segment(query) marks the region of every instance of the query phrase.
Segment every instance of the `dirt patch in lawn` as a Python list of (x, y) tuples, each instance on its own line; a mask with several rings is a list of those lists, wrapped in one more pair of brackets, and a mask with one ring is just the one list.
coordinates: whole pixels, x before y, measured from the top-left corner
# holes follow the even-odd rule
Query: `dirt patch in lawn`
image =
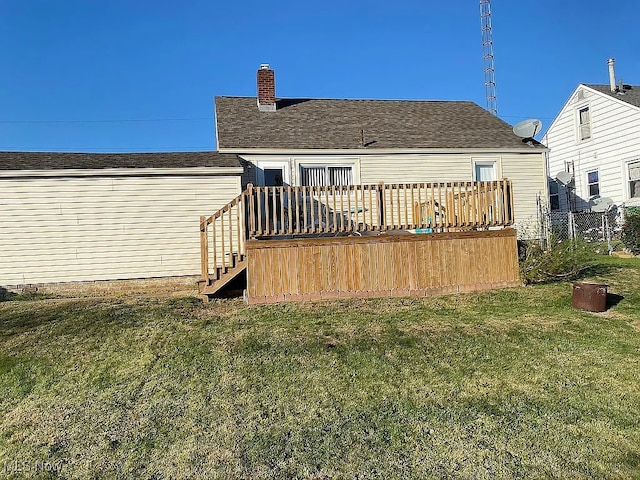
[(197, 276), (185, 276), (181, 277), (152, 278), (144, 279), (118, 280), (58, 283), (11, 287), (7, 290), (15, 294), (30, 294), (56, 298), (80, 298), (103, 297), (115, 298), (125, 296), (181, 297), (188, 296), (198, 297)]

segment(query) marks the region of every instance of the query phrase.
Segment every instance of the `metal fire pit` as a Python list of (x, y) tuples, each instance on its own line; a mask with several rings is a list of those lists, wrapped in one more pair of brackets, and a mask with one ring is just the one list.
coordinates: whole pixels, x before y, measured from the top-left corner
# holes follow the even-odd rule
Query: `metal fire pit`
[(607, 308), (607, 293), (608, 285), (606, 284), (586, 282), (573, 282), (573, 290), (572, 305), (574, 308), (592, 312), (604, 312)]

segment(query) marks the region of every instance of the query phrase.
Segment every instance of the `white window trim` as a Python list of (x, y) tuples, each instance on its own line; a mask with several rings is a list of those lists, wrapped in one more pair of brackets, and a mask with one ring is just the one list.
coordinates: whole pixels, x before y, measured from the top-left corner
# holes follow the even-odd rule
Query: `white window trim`
[(278, 168), (282, 169), (283, 173), (283, 183), (286, 185), (291, 185), (291, 169), (289, 160), (261, 160), (256, 162), (257, 171), (256, 174), (256, 181), (258, 185), (264, 185), (264, 169)]
[[(599, 170), (600, 169), (596, 168), (594, 169), (589, 169), (586, 173), (586, 197), (584, 198), (588, 199), (595, 195), (600, 195), (601, 197), (601, 190)], [(594, 172), (597, 173), (598, 179), (598, 181), (594, 183), (590, 183), (589, 180), (589, 174)], [(598, 186), (598, 193), (596, 194), (591, 194), (590, 189), (591, 185), (595, 185), (596, 183)]]
[(624, 184), (624, 198), (628, 201), (636, 202), (640, 201), (640, 197), (635, 197), (631, 196), (630, 184), (631, 180), (630, 175), (630, 166), (636, 164), (640, 165), (640, 158), (634, 158), (634, 159), (624, 162), (624, 170), (623, 174)]
[[(593, 139), (593, 122), (592, 111), (591, 107), (589, 103), (584, 103), (575, 107), (575, 130), (576, 142), (580, 144), (584, 143), (589, 142)], [(589, 114), (589, 137), (585, 139), (582, 139), (580, 117), (580, 112), (588, 108)]]
[[(355, 184), (354, 179), (354, 169), (352, 164), (321, 164), (301, 163), (298, 168), (298, 175), (302, 178), (301, 172), (302, 168), (322, 168), (326, 169), (330, 167), (333, 168), (347, 168), (351, 169), (351, 185)], [(301, 185), (303, 183), (300, 181)], [(326, 185), (329, 186), (331, 185)]]
[(476, 166), (493, 166), (493, 171), (495, 180), (500, 179), (501, 175), (499, 174), (501, 169), (500, 158), (489, 158), (483, 159), (477, 158), (479, 159), (472, 159), (472, 177), (473, 181), (478, 181), (477, 178)]
[(321, 166), (342, 167), (352, 167), (352, 183), (356, 185), (360, 184), (360, 159), (355, 157), (351, 158), (347, 157), (334, 158), (330, 157), (312, 157), (308, 158), (301, 157), (297, 158), (294, 158), (295, 180), (295, 185), (302, 186), (301, 167), (317, 167)]

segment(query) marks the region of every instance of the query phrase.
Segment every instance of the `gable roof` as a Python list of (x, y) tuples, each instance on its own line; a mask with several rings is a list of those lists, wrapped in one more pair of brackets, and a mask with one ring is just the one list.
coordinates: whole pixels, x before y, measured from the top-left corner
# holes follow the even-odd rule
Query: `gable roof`
[(529, 148), (520, 138), (513, 134), (511, 126), (474, 103), (467, 101), (360, 100), (318, 99), (278, 99), (276, 112), (259, 112), (255, 97), (215, 97), (215, 103), (218, 149), (351, 149), (362, 148), (362, 129), (367, 150), (387, 149), (444, 148)]
[(44, 170), (77, 169), (137, 168), (160, 168), (164, 169), (202, 167), (241, 167), (236, 154), (223, 154), (216, 152), (169, 152), (147, 153), (76, 153), (54, 152), (0, 152), (0, 170)]
[(635, 86), (625, 85), (624, 93), (611, 92), (610, 85), (584, 84), (585, 86), (614, 98), (640, 108), (640, 86)]
[(585, 87), (599, 94), (608, 96), (614, 99), (636, 107), (640, 108), (640, 86), (635, 86), (625, 85), (625, 94), (612, 93), (609, 84), (590, 84), (580, 83), (572, 92), (547, 128), (542, 138), (542, 142), (546, 142), (548, 133), (553, 129), (559, 119), (572, 102), (578, 92), (584, 87)]

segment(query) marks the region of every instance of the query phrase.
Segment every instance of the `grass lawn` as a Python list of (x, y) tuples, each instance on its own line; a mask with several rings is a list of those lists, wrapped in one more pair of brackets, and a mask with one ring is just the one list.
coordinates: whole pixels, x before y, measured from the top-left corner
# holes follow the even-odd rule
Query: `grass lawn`
[(219, 300), (206, 305), (193, 298), (14, 299), (0, 304), (0, 477), (17, 478), (336, 478), (640, 478), (640, 260), (603, 258), (593, 278), (606, 281), (623, 299), (603, 315), (572, 310), (570, 282), (424, 299), (379, 299), (248, 307), (239, 300)]

